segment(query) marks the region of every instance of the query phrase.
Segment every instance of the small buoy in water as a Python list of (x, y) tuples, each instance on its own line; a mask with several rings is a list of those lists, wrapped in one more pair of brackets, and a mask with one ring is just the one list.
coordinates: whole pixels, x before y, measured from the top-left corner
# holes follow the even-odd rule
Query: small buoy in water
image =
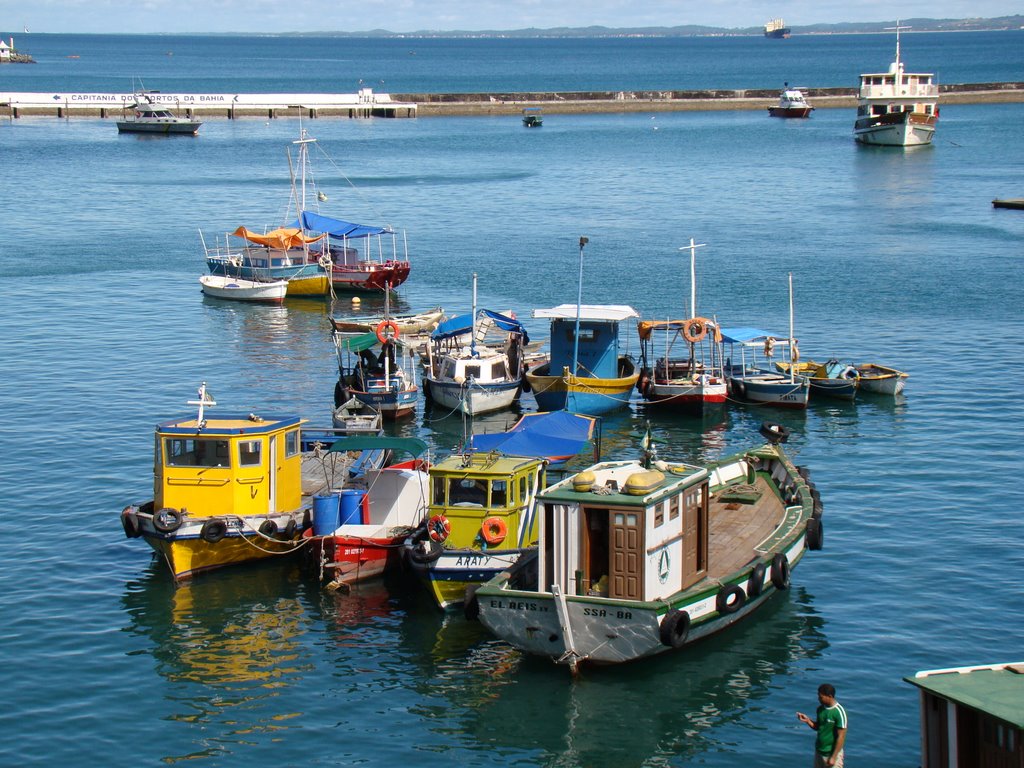
[(355, 295), (352, 299), (352, 304), (359, 304), (362, 302), (361, 301), (360, 297), (356, 296)]
[(324, 192), (318, 190), (317, 197), (320, 202), (325, 202), (329, 199), (328, 198)]

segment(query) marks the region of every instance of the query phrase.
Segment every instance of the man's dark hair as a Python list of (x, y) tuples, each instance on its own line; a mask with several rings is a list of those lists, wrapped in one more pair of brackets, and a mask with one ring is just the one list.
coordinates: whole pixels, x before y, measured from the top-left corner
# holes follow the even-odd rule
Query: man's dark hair
[(822, 695), (830, 697), (834, 697), (836, 692), (834, 686), (830, 684), (825, 683), (820, 685), (818, 689), (818, 693)]

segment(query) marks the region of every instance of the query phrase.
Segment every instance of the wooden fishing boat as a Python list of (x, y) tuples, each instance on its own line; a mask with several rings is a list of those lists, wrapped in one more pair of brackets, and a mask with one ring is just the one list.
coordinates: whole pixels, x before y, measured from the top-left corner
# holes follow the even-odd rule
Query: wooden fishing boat
[(241, 226), (210, 248), (200, 232), (210, 274), (254, 280), (288, 280), (288, 295), (329, 295), (334, 291), (371, 292), (388, 292), (405, 282), (411, 270), (403, 238), (400, 252), (397, 232), (389, 226), (360, 224), (323, 215), (316, 209), (329, 198), (314, 185), (308, 149), (317, 142), (303, 129), (294, 144), (298, 152), (294, 163), (289, 152), (290, 195), (283, 225), (269, 231), (257, 232)]
[(932, 73), (906, 73), (900, 57), (900, 30), (910, 29), (897, 23), (895, 60), (886, 72), (861, 74), (857, 116), (854, 129), (855, 140), (861, 144), (905, 147), (926, 145), (932, 142), (939, 114), (939, 89)]
[(537, 493), (546, 483), (545, 461), (537, 458), (515, 458), (493, 454), (475, 453), (450, 456), (430, 467), (430, 488), (428, 518), (403, 544), (405, 557), (411, 569), (428, 588), (441, 609), (462, 605), (475, 587), (511, 566), (537, 542), (538, 523), (535, 513)]
[(806, 472), (794, 466), (781, 447), (789, 432), (778, 424), (764, 424), (761, 431), (769, 443), (703, 466), (654, 460), (601, 462), (540, 492), (538, 549), (476, 590), (468, 607), (492, 633), (526, 653), (545, 656), (576, 671), (579, 663), (616, 664), (682, 648), (723, 629), (752, 614), (775, 594), (789, 588), (791, 571), (807, 551), (823, 546), (820, 499)]
[(647, 404), (699, 413), (723, 406), (727, 398), (728, 385), (724, 369), (721, 331), (716, 321), (697, 316), (696, 297), (695, 252), (702, 245), (690, 240), (690, 318), (684, 320), (642, 321), (637, 324), (641, 343), (641, 371), (636, 387)]
[[(472, 309), (469, 314), (458, 316), (442, 323), (432, 332), (423, 379), (424, 393), (428, 399), (449, 412), (476, 415), (507, 409), (518, 399), (524, 383), (524, 348), (529, 339), (526, 329), (515, 318), (485, 309), (477, 310), (477, 276), (474, 272)], [(468, 343), (461, 342), (468, 337)]]
[(860, 383), (860, 375), (856, 367), (833, 359), (823, 363), (808, 361), (800, 361), (796, 363), (777, 362), (776, 366), (782, 373), (788, 373), (791, 369), (808, 380), (811, 392), (823, 396), (851, 400), (855, 399)]
[(411, 454), (414, 459), (371, 470), (347, 482), (344, 488), (313, 498), (312, 528), (303, 534), (310, 545), (308, 551), (321, 579), (331, 588), (348, 585), (378, 576), (401, 564), (401, 545), (424, 519), (428, 494), (428, 463), (420, 458), (427, 450), (427, 443), (416, 438), (362, 436), (340, 440), (331, 446), (329, 452), (379, 450)]
[(382, 433), (382, 418), (380, 412), (364, 403), (354, 396), (336, 407), (332, 413), (332, 423), (341, 435), (378, 435)]
[(904, 389), (908, 374), (889, 367), (871, 363), (855, 365), (859, 378), (859, 387), (861, 391), (885, 395), (896, 395), (901, 393)]
[(217, 275), (208, 274), (200, 276), (201, 289), (204, 294), (217, 298), (239, 301), (277, 303), (283, 302), (288, 289), (288, 281), (261, 282)]
[[(440, 306), (434, 309), (422, 313), (391, 315), (389, 319), (398, 327), (400, 335), (404, 336), (433, 331), (444, 318), (444, 311)], [(331, 316), (330, 320), (333, 330), (345, 333), (364, 333), (373, 331), (386, 319), (382, 316), (343, 317)]]
[(298, 549), (303, 531), (309, 526), (313, 496), (343, 485), (353, 472), (378, 466), (386, 459), (382, 453), (358, 457), (338, 452), (324, 454), (323, 449), (336, 439), (332, 431), (303, 429), (304, 419), (289, 415), (226, 414), (213, 417), (205, 410), (217, 404), (203, 383), (199, 390), (199, 399), (187, 403), (198, 407), (198, 414), (160, 423), (156, 428), (156, 453), (153, 500), (125, 507), (120, 517), (127, 538), (143, 538), (165, 561), (175, 581), (201, 572), (274, 556), (290, 555)]
[[(619, 323), (626, 319), (639, 317), (637, 312), (629, 306), (564, 304), (554, 308), (533, 310), (533, 317), (551, 319), (549, 360), (527, 372), (526, 378), (540, 409), (545, 411), (566, 410), (576, 413), (598, 415), (626, 406), (639, 377), (639, 371), (631, 358), (619, 354)], [(575, 344), (577, 327), (579, 343)]]
[(792, 274), (789, 278), (789, 336), (785, 338), (754, 328), (722, 328), (723, 343), (729, 345), (725, 369), (730, 391), (735, 398), (754, 403), (788, 408), (805, 409), (809, 400), (810, 384), (806, 377), (797, 373), (792, 367), (785, 373), (780, 373), (775, 365), (774, 354), (778, 349), (784, 357), (783, 363), (795, 363), (799, 361), (799, 353), (794, 335), (794, 320)]
[(339, 377), (335, 387), (334, 399), (336, 409), (353, 397), (380, 414), (384, 420), (397, 420), (414, 414), (419, 395), (419, 388), (415, 379), (415, 370), (408, 348), (398, 343), (397, 327), (389, 321), (383, 321), (377, 331), (359, 335), (353, 335), (334, 332), (332, 337), (336, 348), (339, 370)]
[(769, 116), (783, 118), (808, 118), (814, 108), (807, 102), (802, 89), (789, 87), (787, 83), (779, 97), (778, 104), (767, 107)]

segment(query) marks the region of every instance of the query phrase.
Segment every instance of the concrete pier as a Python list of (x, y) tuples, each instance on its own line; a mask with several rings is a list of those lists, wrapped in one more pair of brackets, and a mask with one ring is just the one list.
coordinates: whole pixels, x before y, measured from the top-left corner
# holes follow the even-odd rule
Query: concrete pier
[[(541, 106), (548, 114), (739, 110), (762, 110), (778, 101), (779, 90), (616, 91), (574, 92), (423, 94), (383, 94), (364, 89), (354, 94), (188, 94), (152, 93), (148, 95), (182, 116), (205, 119), (277, 118), (282, 117), (330, 118), (512, 115), (529, 106)], [(65, 118), (80, 117), (122, 118), (134, 102), (133, 94), (45, 93), (0, 93), (0, 117), (15, 118), (32, 115), (45, 115)], [(940, 85), (940, 104), (1024, 103), (1024, 82)], [(807, 88), (802, 90), (814, 108), (856, 108), (857, 96), (856, 88)]]
[[(189, 94), (146, 91), (148, 98), (170, 109), (180, 116), (208, 119), (219, 117), (230, 119), (253, 117), (264, 119), (282, 117), (301, 116), (309, 118), (326, 117), (416, 117), (417, 103), (395, 101), (389, 94), (377, 93), (366, 87), (355, 94)], [(131, 112), (136, 99), (133, 93), (54, 93), (0, 92), (0, 116), (15, 118), (32, 115), (45, 115), (61, 117), (95, 117), (119, 119)]]

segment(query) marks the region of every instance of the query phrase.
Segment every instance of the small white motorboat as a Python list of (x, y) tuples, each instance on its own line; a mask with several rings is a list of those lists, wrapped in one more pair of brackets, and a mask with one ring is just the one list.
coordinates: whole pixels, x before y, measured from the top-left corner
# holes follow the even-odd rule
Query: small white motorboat
[(287, 291), (288, 281), (284, 280), (268, 282), (261, 282), (220, 275), (207, 274), (200, 276), (201, 289), (204, 294), (218, 298), (242, 301), (283, 303)]

